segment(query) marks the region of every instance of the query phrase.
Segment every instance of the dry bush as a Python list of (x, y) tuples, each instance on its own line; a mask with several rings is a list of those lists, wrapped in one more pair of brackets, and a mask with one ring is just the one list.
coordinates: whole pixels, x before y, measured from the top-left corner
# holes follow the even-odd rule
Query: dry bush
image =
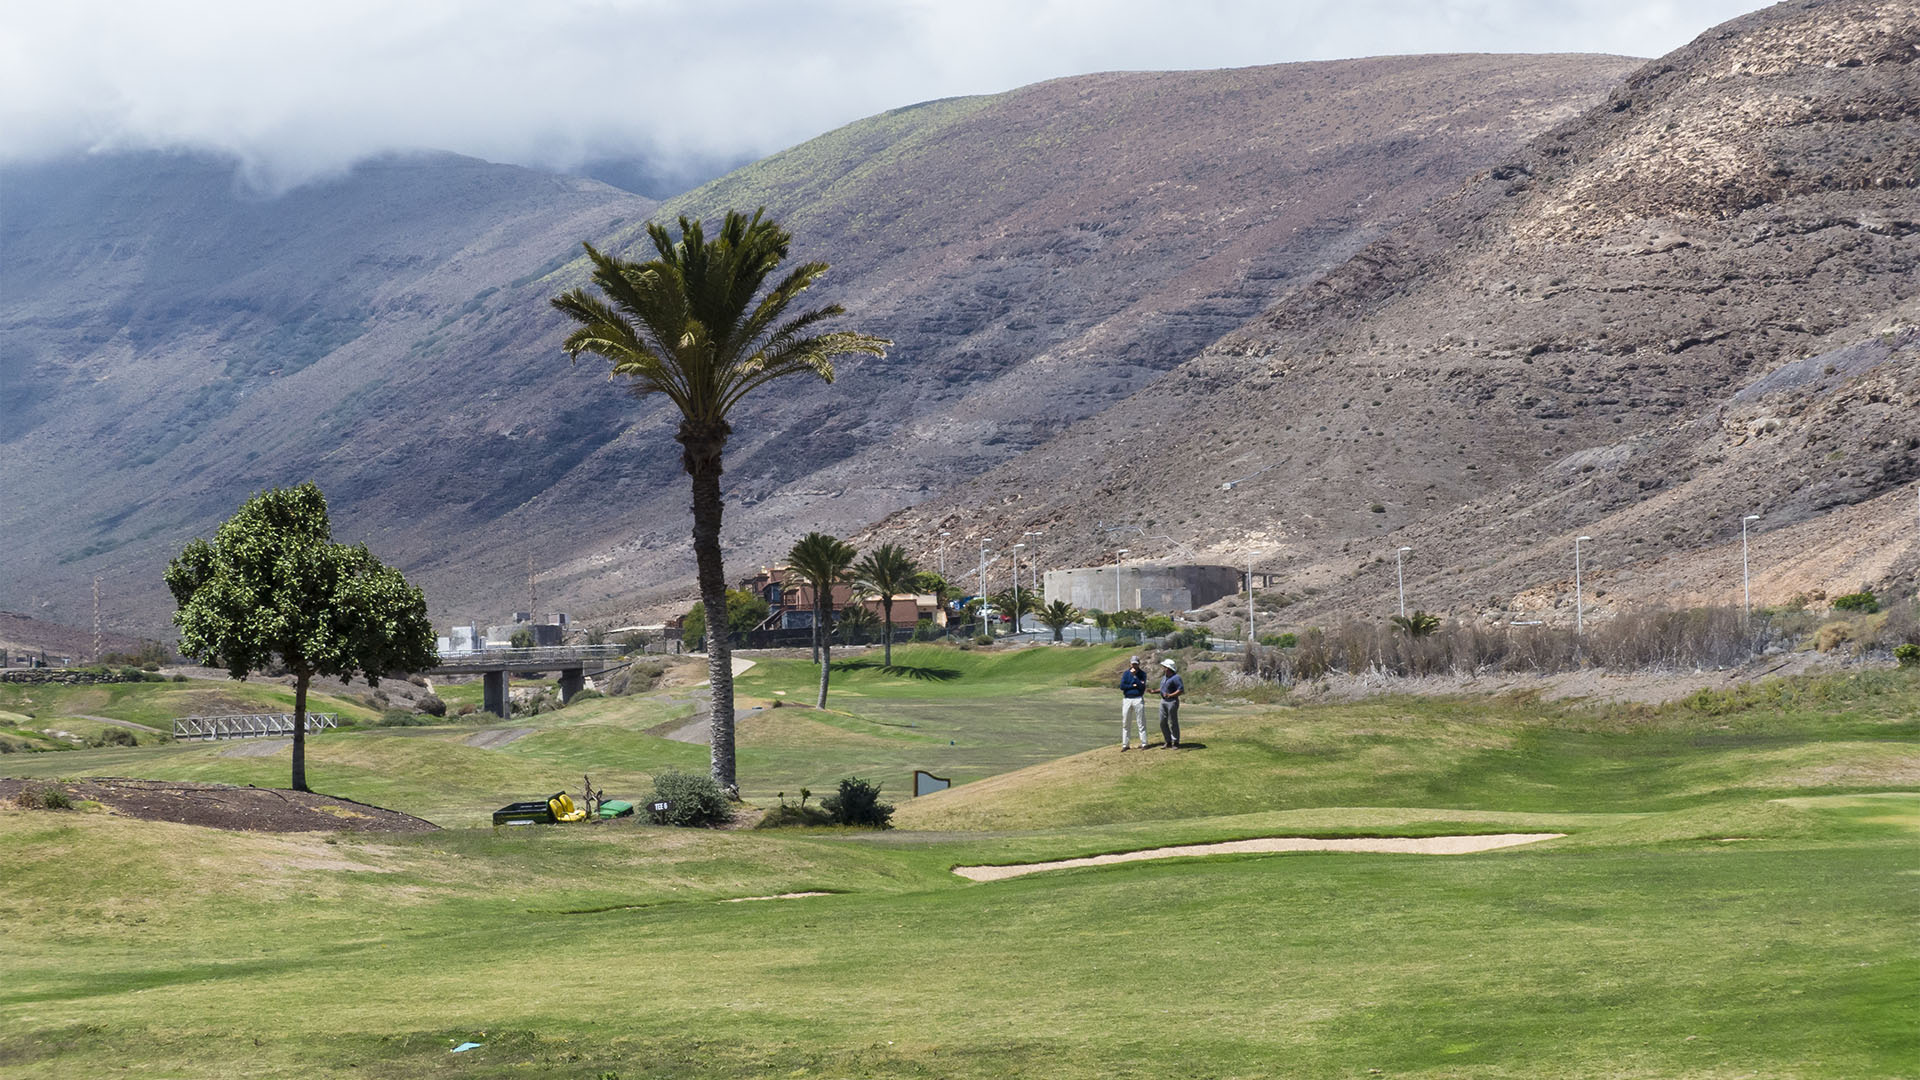
[(1843, 645), (1853, 642), (1854, 630), (1850, 623), (1842, 621), (1833, 621), (1820, 627), (1815, 637), (1815, 648), (1822, 653), (1831, 652)]

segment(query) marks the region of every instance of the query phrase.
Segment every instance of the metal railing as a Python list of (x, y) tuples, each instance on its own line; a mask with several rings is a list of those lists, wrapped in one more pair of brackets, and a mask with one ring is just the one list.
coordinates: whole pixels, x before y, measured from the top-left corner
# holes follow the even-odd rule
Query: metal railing
[(461, 653), (449, 653), (437, 657), (440, 666), (482, 663), (495, 663), (519, 665), (545, 663), (557, 666), (563, 662), (597, 661), (617, 659), (624, 655), (624, 647), (617, 645), (587, 645), (520, 648), (490, 648)]
[[(230, 715), (178, 718), (173, 723), (173, 735), (176, 740), (208, 740), (291, 736), (294, 732), (294, 714), (235, 714)], [(305, 716), (305, 730), (310, 733), (339, 726), (337, 715), (328, 713), (310, 713)]]

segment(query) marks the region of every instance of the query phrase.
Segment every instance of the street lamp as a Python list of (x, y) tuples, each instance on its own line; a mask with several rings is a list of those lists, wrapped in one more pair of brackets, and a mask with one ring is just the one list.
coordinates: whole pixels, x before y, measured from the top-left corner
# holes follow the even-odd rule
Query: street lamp
[(1247, 583), (1248, 611), (1247, 632), (1247, 638), (1249, 645), (1253, 644), (1256, 640), (1254, 624), (1255, 614), (1254, 591), (1254, 570), (1255, 554), (1250, 554), (1248, 558)]
[(1406, 617), (1403, 559), (1404, 554), (1413, 550), (1407, 546), (1401, 546), (1396, 552), (1396, 573), (1399, 595), (1399, 613), (1402, 618)]
[(946, 575), (945, 554), (946, 540), (951, 534), (949, 530), (942, 530), (940, 533), (941, 540), (939, 550), (939, 573), (943, 579)]
[(1581, 554), (1580, 543), (1585, 542), (1592, 542), (1592, 536), (1577, 536), (1575, 542), (1576, 570), (1576, 635), (1583, 633), (1583, 607), (1581, 573)]
[(1023, 542), (1012, 545), (1012, 549), (1015, 553), (1013, 557), (1013, 588), (1012, 597), (1014, 610), (1013, 615), (1013, 623), (1015, 637), (1023, 632), (1021, 607), (1018, 589), (1018, 552), (1026, 546)]
[(1751, 611), (1750, 570), (1748, 536), (1748, 529), (1749, 523), (1759, 519), (1761, 515), (1751, 514), (1742, 518), (1743, 576), (1744, 617), (1750, 619)]
[(986, 567), (986, 553), (991, 537), (983, 537), (981, 543), (981, 550), (977, 584), (981, 601), (980, 609), (981, 613), (981, 628), (983, 636), (992, 637), (990, 623), (986, 615), (987, 606)]
[(1116, 597), (1115, 612), (1121, 610), (1121, 564), (1125, 555), (1129, 553), (1131, 549), (1118, 549), (1116, 557), (1116, 580), (1115, 593)]

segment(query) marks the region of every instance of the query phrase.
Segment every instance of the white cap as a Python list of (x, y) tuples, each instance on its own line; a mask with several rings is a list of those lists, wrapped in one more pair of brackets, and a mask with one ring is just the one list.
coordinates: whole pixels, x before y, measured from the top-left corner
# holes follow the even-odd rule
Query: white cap
[(1130, 658), (1129, 664), (1136, 665), (1142, 663), (1141, 658), (1137, 655), (1135, 655)]
[(1170, 658), (1161, 660), (1161, 665), (1171, 671), (1176, 670), (1174, 661)]

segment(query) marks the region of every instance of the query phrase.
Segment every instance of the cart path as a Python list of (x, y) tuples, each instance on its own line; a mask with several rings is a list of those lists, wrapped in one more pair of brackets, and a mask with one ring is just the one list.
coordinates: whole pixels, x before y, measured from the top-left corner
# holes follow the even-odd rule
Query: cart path
[(465, 746), (483, 749), (499, 749), (532, 733), (537, 729), (530, 727), (516, 727), (485, 730), (471, 735), (462, 740)]
[(73, 713), (69, 715), (77, 719), (89, 720), (127, 729), (158, 735), (168, 735), (172, 733), (162, 729), (131, 721), (86, 714)]
[(1467, 854), (1558, 838), (1566, 834), (1553, 833), (1446, 836), (1417, 838), (1325, 838), (1281, 837), (1157, 848), (1137, 851), (1028, 864), (957, 866), (951, 872), (974, 881), (993, 881), (1051, 870), (1151, 860), (1235, 853), (1318, 852), (1323, 851), (1444, 855)]

